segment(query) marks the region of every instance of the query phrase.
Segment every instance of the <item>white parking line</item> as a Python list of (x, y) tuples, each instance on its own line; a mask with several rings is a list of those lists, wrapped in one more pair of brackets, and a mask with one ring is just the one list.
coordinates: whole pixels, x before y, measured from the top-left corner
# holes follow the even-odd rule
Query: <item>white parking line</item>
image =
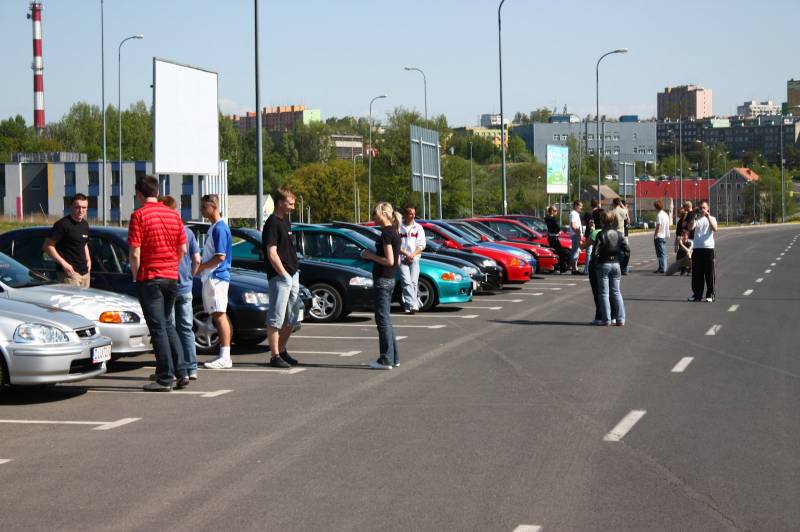
[(522, 288), (523, 292), (525, 290), (546, 290), (559, 291), (563, 289), (560, 287), (556, 287), (550, 288), (539, 286), (540, 287), (532, 288)]
[(542, 528), (541, 526), (533, 525), (520, 525), (515, 528), (513, 532), (540, 532)]
[(349, 351), (345, 352), (335, 351), (294, 351), (294, 349), (291, 353), (305, 355), (303, 354), (316, 355), (337, 355), (341, 357), (349, 357), (354, 356), (361, 353), (361, 351)]
[(764, 273), (768, 274), (771, 273), (772, 270), (770, 269), (766, 269)]
[(758, 278), (754, 281), (757, 283), (761, 283), (763, 282), (763, 278)]
[(93, 430), (109, 430), (141, 420), (141, 418), (123, 418), (116, 421), (103, 421), (99, 422), (95, 421), (65, 421), (43, 420), (31, 420), (9, 419), (0, 419), (0, 423), (15, 424), (35, 424), (58, 425), (69, 425), (94, 426)]
[(527, 292), (524, 292), (519, 294), (519, 295), (530, 296), (539, 296), (543, 295), (543, 292), (533, 292), (531, 293)]
[(743, 292), (743, 296), (749, 296), (753, 293), (753, 289), (748, 289)]
[(777, 256), (775, 260), (778, 261), (782, 260), (782, 257), (779, 256), (778, 258)]
[[(425, 313), (407, 314), (403, 313), (401, 314), (392, 314), (392, 318), (394, 318), (431, 319), (431, 313)], [(471, 314), (469, 315), (437, 315), (436, 318), (448, 319), (452, 318), (465, 319), (473, 319), (480, 316), (476, 314)], [(375, 315), (371, 313), (352, 312), (349, 316), (360, 317), (372, 317)], [(473, 309), (471, 308), (487, 308), (485, 307), (476, 307), (471, 306), (463, 308)], [(373, 325), (375, 323), (369, 322)]]
[(689, 365), (694, 359), (693, 357), (684, 357), (672, 368), (671, 372), (676, 373), (682, 373)]
[[(507, 302), (518, 303), (524, 301), (521, 299), (497, 299), (493, 298), (489, 301), (496, 302)], [(468, 307), (471, 308), (476, 308), (474, 307)]]
[(705, 335), (710, 336), (715, 336), (721, 330), (722, 326), (721, 324), (714, 324), (705, 334)]
[(578, 284), (576, 283), (560, 283), (540, 282), (528, 282), (525, 286), (539, 285), (546, 286), (575, 286)]
[(735, 312), (738, 310), (739, 306), (739, 304), (734, 304), (729, 307), (728, 312)]
[(784, 252), (779, 255), (782, 256), (780, 257), (785, 256), (785, 252)]
[(0, 459), (0, 465), (2, 465), (8, 463), (12, 461), (11, 459)]
[[(209, 392), (205, 391), (181, 390), (177, 390), (167, 393), (159, 393), (149, 392), (142, 390), (137, 390), (123, 389), (119, 390), (105, 389), (87, 389), (86, 393), (97, 393), (138, 394), (144, 394), (155, 397), (170, 396), (199, 396), (205, 398), (212, 398), (234, 391), (229, 389), (219, 390)], [(202, 370), (206, 368), (198, 368)], [(227, 372), (231, 370), (223, 370)], [(224, 371), (222, 370), (214, 370), (217, 371)]]
[[(200, 367), (199, 370), (219, 373), (238, 372), (261, 372), (285, 375), (291, 375), (305, 371), (305, 368), (298, 368), (296, 367), (288, 369), (283, 369), (267, 367), (258, 368), (236, 367), (224, 369), (209, 369)], [(292, 353), (300, 353), (293, 350)], [(351, 355), (339, 355), (342, 356), (353, 356)], [(358, 351), (354, 353), (361, 353)]]
[(773, 267), (776, 266), (776, 263), (774, 262), (769, 265)]
[[(495, 311), (500, 310), (504, 307), (500, 306), (470, 306), (466, 308), (473, 309), (479, 309), (490, 310)], [(515, 300), (517, 302), (521, 302), (522, 300), (517, 301)]]
[[(297, 335), (293, 335), (292, 338), (297, 339), (337, 339), (360, 340), (378, 340), (378, 336), (371, 336), (367, 337), (359, 336), (327, 336)], [(396, 340), (402, 340), (407, 338), (407, 336), (396, 336)]]
[[(339, 327), (355, 327), (370, 328), (376, 326), (371, 323), (357, 324), (349, 323), (345, 324), (341, 323), (315, 323), (312, 327), (328, 326)], [(421, 325), (404, 325), (392, 324), (393, 328), (413, 328), (436, 329), (441, 329), (446, 327), (446, 324)]]
[(604, 436), (603, 440), (610, 442), (619, 442), (647, 412), (644, 410), (632, 410), (608, 433)]

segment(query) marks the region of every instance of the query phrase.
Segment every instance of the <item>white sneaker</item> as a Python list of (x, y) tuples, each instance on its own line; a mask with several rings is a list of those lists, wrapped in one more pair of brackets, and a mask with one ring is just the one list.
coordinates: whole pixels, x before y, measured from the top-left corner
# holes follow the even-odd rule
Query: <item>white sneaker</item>
[(232, 368), (232, 361), (228, 358), (224, 358), (220, 357), (210, 362), (205, 362), (203, 366), (207, 369), (228, 369)]
[(386, 365), (382, 364), (377, 361), (373, 361), (369, 363), (369, 367), (373, 369), (386, 370), (391, 370), (393, 366), (389, 365)]

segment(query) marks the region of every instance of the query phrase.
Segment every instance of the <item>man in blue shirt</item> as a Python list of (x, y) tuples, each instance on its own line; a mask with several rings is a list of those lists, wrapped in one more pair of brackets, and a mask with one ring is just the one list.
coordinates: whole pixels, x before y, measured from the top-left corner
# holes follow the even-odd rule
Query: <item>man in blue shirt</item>
[(202, 291), (204, 310), (211, 315), (219, 336), (220, 350), (218, 358), (204, 364), (207, 369), (228, 369), (232, 367), (232, 362), (230, 356), (230, 348), (232, 337), (232, 326), (226, 314), (228, 299), (228, 290), (230, 282), (230, 272), (232, 257), (232, 237), (229, 227), (222, 218), (219, 203), (219, 198), (215, 193), (201, 197), (201, 214), (210, 220), (212, 224), (208, 230), (202, 253), (202, 261), (197, 270), (202, 282)]
[[(169, 319), (174, 324), (183, 349), (185, 365), (188, 371), (188, 379), (197, 380), (198, 370), (196, 354), (195, 336), (193, 330), (193, 272), (201, 262), (200, 249), (196, 237), (189, 228), (184, 227), (187, 240), (187, 251), (179, 263), (179, 275), (174, 310)], [(173, 197), (168, 195), (160, 197), (159, 201), (168, 207), (177, 210), (177, 203)]]

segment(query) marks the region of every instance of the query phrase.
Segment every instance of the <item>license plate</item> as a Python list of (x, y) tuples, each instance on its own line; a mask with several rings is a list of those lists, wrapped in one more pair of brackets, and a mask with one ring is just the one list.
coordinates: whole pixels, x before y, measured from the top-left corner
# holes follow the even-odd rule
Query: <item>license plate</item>
[(104, 346), (92, 348), (92, 363), (96, 364), (107, 361), (111, 359), (111, 345)]

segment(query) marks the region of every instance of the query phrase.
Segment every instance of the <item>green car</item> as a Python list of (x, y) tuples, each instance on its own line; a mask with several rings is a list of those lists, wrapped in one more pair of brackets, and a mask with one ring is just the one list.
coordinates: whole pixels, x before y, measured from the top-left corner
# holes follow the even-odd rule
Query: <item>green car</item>
[[(372, 272), (373, 262), (361, 258), (361, 253), (365, 248), (375, 253), (375, 245), (371, 240), (349, 229), (303, 224), (293, 224), (292, 229), (297, 251), (303, 255), (317, 260), (357, 267)], [(439, 304), (465, 303), (472, 300), (472, 279), (457, 269), (436, 261), (420, 259), (419, 295), (421, 302), (420, 311), (426, 311)], [(400, 301), (401, 287), (398, 273), (394, 299)]]

